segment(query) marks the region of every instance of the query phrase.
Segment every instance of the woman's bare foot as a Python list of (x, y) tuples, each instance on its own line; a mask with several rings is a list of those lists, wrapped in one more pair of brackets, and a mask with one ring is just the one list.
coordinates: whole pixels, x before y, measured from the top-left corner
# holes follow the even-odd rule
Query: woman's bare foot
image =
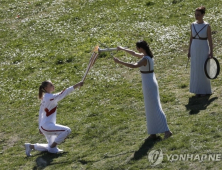
[(165, 134), (164, 139), (166, 139), (170, 137), (171, 135), (172, 137), (172, 132), (170, 131), (166, 131)]

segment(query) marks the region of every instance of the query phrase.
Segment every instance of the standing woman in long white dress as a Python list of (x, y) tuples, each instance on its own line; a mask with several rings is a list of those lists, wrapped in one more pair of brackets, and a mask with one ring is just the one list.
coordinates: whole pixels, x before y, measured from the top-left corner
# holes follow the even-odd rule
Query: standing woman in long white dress
[(146, 116), (148, 133), (151, 136), (147, 137), (153, 139), (157, 138), (156, 134), (161, 133), (165, 133), (165, 137), (163, 138), (167, 138), (171, 136), (172, 134), (168, 127), (166, 117), (162, 109), (159, 96), (158, 85), (154, 72), (154, 68), (153, 55), (146, 41), (140, 41), (136, 43), (137, 51), (138, 49), (139, 53), (137, 53), (131, 50), (123, 48), (124, 47), (118, 47), (117, 46), (118, 50), (122, 50), (127, 52), (132, 55), (141, 59), (140, 61), (134, 64), (129, 63), (121, 61), (117, 58), (113, 58), (116, 63), (124, 65), (131, 68), (140, 68), (140, 70), (142, 78), (142, 83), (144, 99)]
[(206, 77), (204, 70), (204, 64), (207, 58), (212, 58), (213, 56), (213, 49), (211, 32), (211, 28), (209, 24), (203, 20), (203, 19), (205, 12), (205, 7), (200, 7), (195, 10), (195, 14), (196, 22), (191, 23), (191, 32), (190, 41), (189, 45), (188, 58), (191, 58), (191, 62), (190, 81), (190, 92), (196, 94), (197, 97), (208, 95), (212, 93), (210, 80)]

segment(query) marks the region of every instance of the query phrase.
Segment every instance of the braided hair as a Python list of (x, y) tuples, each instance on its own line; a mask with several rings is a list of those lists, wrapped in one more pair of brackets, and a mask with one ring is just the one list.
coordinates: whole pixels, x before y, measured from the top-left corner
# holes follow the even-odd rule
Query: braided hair
[(142, 40), (140, 42), (139, 40), (136, 44), (136, 45), (138, 48), (142, 48), (146, 51), (147, 55), (151, 57), (152, 59), (153, 57), (153, 55), (149, 47), (149, 46), (146, 41)]
[(46, 81), (42, 82), (42, 83), (39, 88), (39, 99), (42, 99), (43, 95), (43, 93), (46, 93), (45, 87), (47, 87), (47, 86), (49, 82), (50, 81)]

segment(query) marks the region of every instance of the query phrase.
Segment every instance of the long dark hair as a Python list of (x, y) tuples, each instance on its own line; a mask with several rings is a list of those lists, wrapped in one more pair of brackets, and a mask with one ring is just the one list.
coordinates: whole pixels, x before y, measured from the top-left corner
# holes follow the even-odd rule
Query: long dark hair
[(147, 55), (151, 57), (152, 59), (154, 57), (149, 47), (149, 46), (146, 41), (142, 40), (143, 41), (138, 41), (136, 44), (136, 45), (138, 48), (142, 48), (146, 51)]
[(49, 82), (50, 81), (46, 81), (42, 82), (42, 83), (39, 88), (39, 99), (42, 99), (43, 95), (43, 93), (46, 93), (45, 88), (46, 86), (47, 88), (47, 86)]

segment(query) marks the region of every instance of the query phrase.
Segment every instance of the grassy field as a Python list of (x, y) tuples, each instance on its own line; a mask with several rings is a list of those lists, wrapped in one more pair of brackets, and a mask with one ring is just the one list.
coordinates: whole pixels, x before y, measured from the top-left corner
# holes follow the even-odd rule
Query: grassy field
[[(213, 31), (214, 54), (222, 64), (222, 34), (221, 30), (222, 20), (221, 0), (163, 0), (74, 0), (31, 0), (27, 1), (11, 0), (0, 0), (0, 92), (0, 170), (19, 169), (23, 170), (52, 169), (76, 169), (83, 170), (88, 169), (111, 170), (127, 169), (131, 170), (150, 169), (163, 169), (170, 170), (174, 169), (187, 170), (222, 169), (222, 155), (220, 161), (197, 160), (189, 161), (176, 161), (168, 160), (166, 155), (175, 154), (222, 154), (222, 117), (221, 98), (222, 94), (221, 81), (221, 76), (211, 82), (214, 93), (210, 96), (202, 98), (195, 98), (193, 94), (189, 94), (189, 66), (186, 70), (188, 44), (190, 31), (190, 25), (194, 20), (194, 10), (202, 4), (207, 8), (205, 20), (210, 23)], [(65, 142), (59, 146), (66, 152), (59, 154), (40, 153), (36, 151), (32, 151), (33, 157), (26, 158), (24, 147), (24, 142), (39, 143), (46, 143), (45, 137), (38, 133), (38, 113), (40, 102), (37, 98), (39, 85), (45, 80), (51, 80), (56, 86), (58, 92), (80, 81), (86, 69), (93, 48), (101, 42), (110, 47), (123, 46), (136, 50), (135, 43), (142, 39), (146, 40), (150, 45), (155, 57), (155, 72), (159, 86), (160, 96), (163, 109), (167, 117), (168, 124), (174, 136), (164, 141), (161, 133), (159, 141), (145, 141), (147, 134), (141, 79), (138, 69), (130, 69), (115, 64), (110, 53), (101, 54), (87, 77), (84, 86), (73, 93), (59, 103), (57, 118), (57, 123), (68, 126), (72, 129), (72, 133)], [(164, 155), (163, 163), (153, 167), (148, 158), (149, 151), (161, 149)], [(125, 61), (135, 62), (138, 60), (123, 52), (112, 52), (115, 56)]]

